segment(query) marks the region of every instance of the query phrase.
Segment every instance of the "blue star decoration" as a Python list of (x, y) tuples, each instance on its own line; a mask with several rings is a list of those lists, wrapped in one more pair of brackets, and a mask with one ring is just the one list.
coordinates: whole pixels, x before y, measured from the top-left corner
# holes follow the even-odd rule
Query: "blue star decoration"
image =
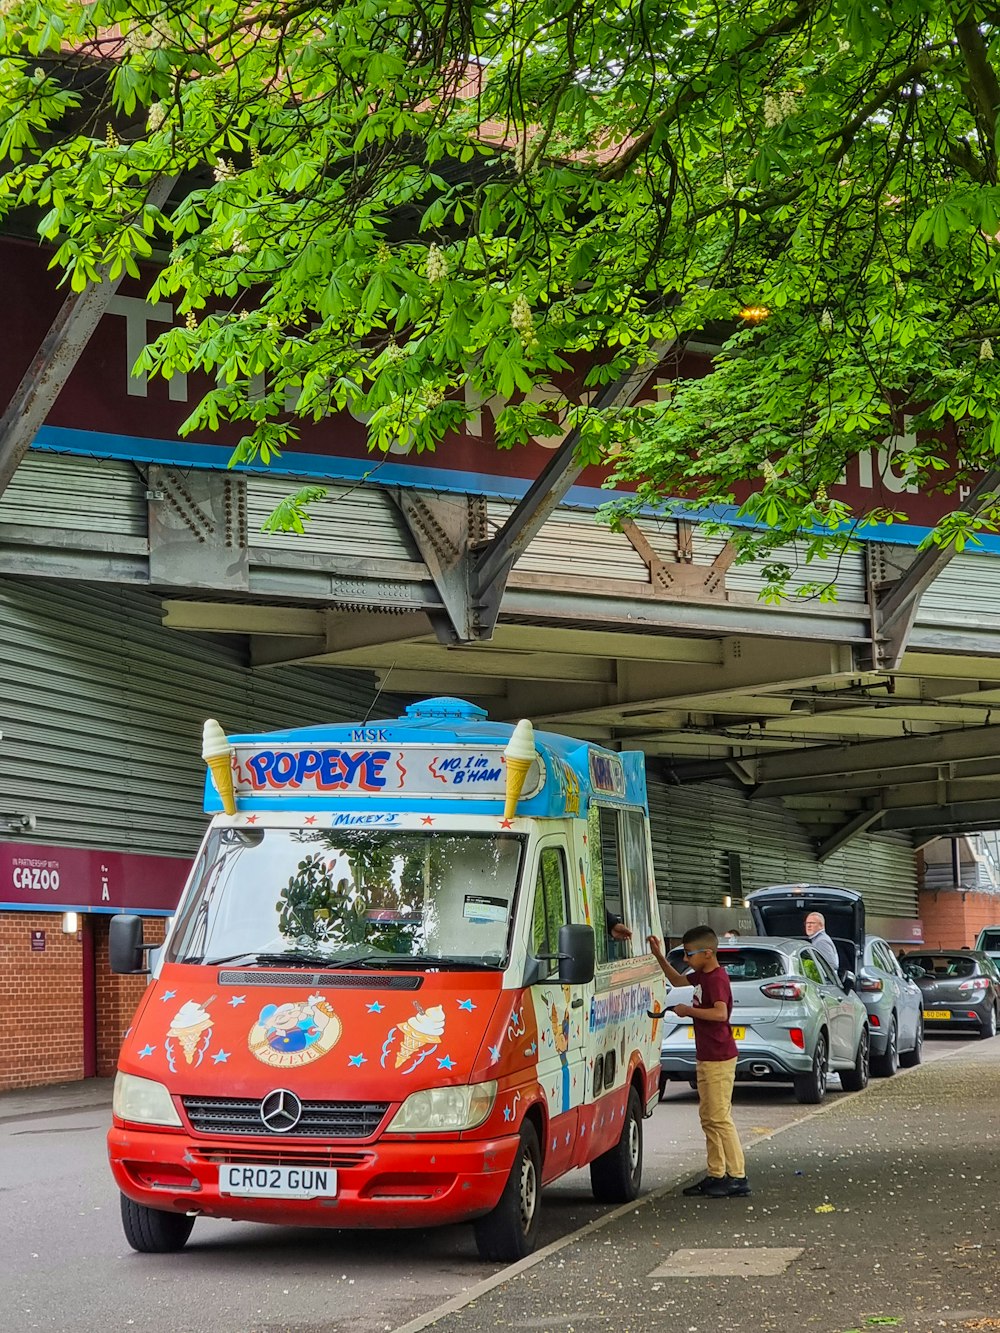
[(472, 1002), (471, 998), (458, 1001), (458, 1006), (460, 1010), (464, 1010), (470, 1013), (475, 1010), (477, 1006)]
[(380, 1014), (383, 1010), (385, 1006), (376, 1000), (375, 1002), (367, 1005), (367, 1011), (370, 1013)]
[(351, 1066), (360, 1068), (366, 1062), (366, 1057), (361, 1053), (350, 1056), (348, 1062), (350, 1067)]
[(161, 1002), (165, 1002), (175, 997), (177, 993), (175, 990), (167, 990), (162, 994), (161, 998)]
[(439, 1068), (451, 1071), (450, 1070), (455, 1067), (455, 1062), (447, 1055), (438, 1059)]
[(489, 1048), (491, 1063), (499, 1061), (501, 1053), (499, 1045), (491, 1046)]
[(138, 1052), (138, 1058), (143, 1059), (155, 1052), (156, 1046), (148, 1044)]
[(246, 996), (232, 996), (228, 1002), (230, 1006), (235, 1008), (245, 1003)]
[(504, 1121), (509, 1122), (513, 1116), (513, 1108), (506, 1105), (503, 1109), (503, 1115)]
[(212, 1055), (213, 1063), (217, 1065), (225, 1063), (229, 1060), (230, 1053), (224, 1051), (220, 1051)]

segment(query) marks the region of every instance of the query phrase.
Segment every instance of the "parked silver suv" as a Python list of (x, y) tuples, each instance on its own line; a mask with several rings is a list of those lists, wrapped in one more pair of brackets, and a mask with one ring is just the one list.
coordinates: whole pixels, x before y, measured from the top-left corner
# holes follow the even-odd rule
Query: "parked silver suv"
[(766, 887), (751, 893), (748, 900), (755, 926), (761, 936), (806, 936), (805, 919), (820, 914), (838, 953), (838, 975), (847, 988), (857, 991), (868, 1012), (871, 1043), (871, 1074), (882, 1078), (894, 1075), (899, 1065), (919, 1065), (923, 1046), (923, 1006), (919, 988), (901, 971), (886, 941), (866, 934), (864, 900), (856, 891), (828, 885), (795, 884)]

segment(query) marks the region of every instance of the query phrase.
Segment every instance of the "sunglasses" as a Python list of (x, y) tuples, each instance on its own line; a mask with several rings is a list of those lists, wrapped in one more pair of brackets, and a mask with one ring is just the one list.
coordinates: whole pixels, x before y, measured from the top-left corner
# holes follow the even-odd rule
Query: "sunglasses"
[(686, 958), (692, 958), (701, 953), (709, 951), (709, 946), (706, 946), (692, 951), (688, 950), (684, 950), (683, 955)]

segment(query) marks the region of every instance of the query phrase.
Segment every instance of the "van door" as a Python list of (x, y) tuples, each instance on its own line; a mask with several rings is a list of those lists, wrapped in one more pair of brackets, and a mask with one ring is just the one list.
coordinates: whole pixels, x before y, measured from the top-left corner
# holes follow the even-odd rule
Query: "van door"
[(583, 1099), (586, 1071), (584, 1054), (584, 988), (564, 986), (558, 980), (558, 960), (542, 958), (558, 952), (558, 929), (569, 921), (567, 859), (563, 843), (541, 844), (530, 919), (530, 953), (541, 960), (539, 978), (531, 988), (539, 1038), (537, 1077), (548, 1102), (549, 1126), (547, 1142), (542, 1145), (544, 1157), (543, 1179), (548, 1180), (565, 1172), (573, 1162), (580, 1104)]

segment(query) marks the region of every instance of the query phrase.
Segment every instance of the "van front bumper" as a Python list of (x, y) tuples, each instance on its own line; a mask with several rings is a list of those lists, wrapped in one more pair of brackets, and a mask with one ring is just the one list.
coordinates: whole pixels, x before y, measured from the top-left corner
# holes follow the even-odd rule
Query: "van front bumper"
[[(327, 1147), (317, 1145), (194, 1138), (187, 1134), (115, 1125), (108, 1134), (109, 1161), (118, 1188), (131, 1200), (154, 1209), (257, 1222), (341, 1228), (380, 1228), (437, 1225), (469, 1220), (489, 1212), (499, 1202), (520, 1142), (517, 1136), (481, 1141), (380, 1141), (368, 1145)], [(327, 1166), (337, 1170), (336, 1196), (310, 1199), (239, 1196), (219, 1193), (219, 1165), (226, 1162), (250, 1165)]]

